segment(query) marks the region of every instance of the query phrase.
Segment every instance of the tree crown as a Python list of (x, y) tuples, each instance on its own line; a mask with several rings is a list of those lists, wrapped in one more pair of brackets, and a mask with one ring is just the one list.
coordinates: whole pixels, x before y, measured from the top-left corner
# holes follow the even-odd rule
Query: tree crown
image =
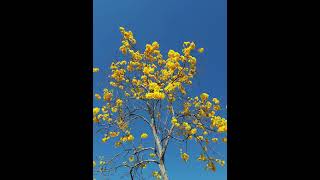
[[(221, 108), (218, 98), (209, 98), (209, 94), (203, 93), (195, 97), (189, 97), (187, 93), (191, 91), (192, 80), (196, 75), (197, 58), (191, 53), (195, 52), (199, 54), (204, 52), (204, 48), (196, 48), (195, 42), (184, 42), (182, 45), (182, 50), (181, 54), (173, 50), (169, 50), (165, 58), (160, 51), (160, 46), (158, 42), (154, 42), (150, 44), (146, 44), (144, 51), (140, 51), (135, 48), (136, 40), (132, 32), (120, 26), (120, 31), (122, 35), (122, 44), (119, 49), (126, 60), (114, 61), (110, 66), (111, 74), (109, 75), (111, 88), (106, 88), (100, 93), (95, 93), (95, 99), (100, 102), (101, 106), (97, 107), (93, 107), (93, 121), (97, 126), (101, 127), (100, 132), (105, 133), (102, 142), (106, 143), (111, 139), (116, 139), (115, 147), (121, 149), (122, 151), (109, 160), (100, 160), (97, 171), (103, 173), (108, 173), (113, 172), (121, 167), (128, 168), (131, 178), (138, 177), (139, 172), (149, 164), (159, 164), (160, 172), (155, 170), (152, 174), (156, 179), (165, 178), (166, 174), (164, 163), (166, 151), (170, 141), (174, 141), (181, 146), (193, 140), (202, 151), (196, 159), (205, 162), (207, 169), (214, 171), (216, 170), (216, 163), (224, 167), (225, 161), (218, 158), (212, 147), (221, 142), (226, 143), (227, 124), (227, 120), (219, 115)], [(137, 121), (141, 121), (145, 124), (140, 126), (141, 134), (133, 134), (131, 131)], [(181, 159), (186, 162), (190, 159), (186, 149), (181, 148), (180, 153)], [(93, 73), (98, 73), (100, 68), (93, 68)], [(152, 139), (148, 146), (146, 146), (147, 139)], [(97, 168), (96, 162), (94, 160), (94, 167)], [(188, 148), (197, 148), (193, 146)]]

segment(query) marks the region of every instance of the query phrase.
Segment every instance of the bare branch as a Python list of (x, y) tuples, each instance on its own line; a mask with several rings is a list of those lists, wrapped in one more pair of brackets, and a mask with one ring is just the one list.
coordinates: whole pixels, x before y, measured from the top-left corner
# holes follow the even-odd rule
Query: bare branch
[(150, 122), (143, 116), (138, 114), (131, 113), (133, 114), (130, 114), (138, 117), (142, 119), (151, 127), (151, 126)]

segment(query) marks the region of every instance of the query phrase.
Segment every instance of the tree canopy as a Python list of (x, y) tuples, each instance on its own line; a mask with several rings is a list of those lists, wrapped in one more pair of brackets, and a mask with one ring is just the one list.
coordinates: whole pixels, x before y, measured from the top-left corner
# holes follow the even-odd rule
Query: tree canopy
[[(166, 58), (161, 54), (159, 42), (154, 42), (146, 45), (144, 50), (140, 51), (136, 49), (136, 40), (132, 32), (120, 26), (120, 31), (122, 35), (122, 44), (119, 49), (122, 54), (124, 60), (113, 61), (110, 66), (109, 85), (104, 88), (102, 92), (95, 92), (95, 99), (101, 106), (93, 107), (93, 121), (99, 128), (98, 132), (103, 133), (102, 142), (109, 143), (110, 139), (115, 139), (114, 147), (121, 150), (111, 158), (93, 161), (94, 172), (106, 174), (117, 172), (119, 168), (126, 169), (131, 179), (137, 179), (142, 176), (143, 169), (150, 165), (155, 165), (159, 169), (151, 174), (154, 178), (167, 180), (169, 176), (165, 164), (166, 152), (169, 146), (182, 146), (191, 141), (196, 142), (196, 146), (188, 146), (180, 149), (181, 160), (187, 162), (191, 157), (205, 163), (205, 168), (212, 171), (216, 171), (216, 165), (225, 166), (225, 161), (218, 156), (214, 149), (218, 142), (227, 143), (227, 119), (218, 114), (221, 109), (219, 98), (210, 96), (205, 91), (194, 98), (188, 96), (192, 90), (192, 80), (197, 74), (197, 60), (195, 56), (204, 53), (204, 48), (196, 48), (195, 42), (183, 42), (181, 53), (169, 49)], [(187, 149), (193, 149), (200, 148), (202, 152), (196, 157), (192, 157), (187, 153)], [(134, 128), (141, 130), (141, 134), (131, 133)], [(95, 67), (92, 72), (101, 73), (100, 68)], [(148, 139), (151, 143), (145, 143)], [(144, 123), (138, 125), (138, 122)]]

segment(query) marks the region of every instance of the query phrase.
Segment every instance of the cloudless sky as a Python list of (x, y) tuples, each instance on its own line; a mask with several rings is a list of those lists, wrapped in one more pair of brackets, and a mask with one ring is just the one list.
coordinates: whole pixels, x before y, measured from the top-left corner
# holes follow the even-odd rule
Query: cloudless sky
[[(146, 43), (151, 43), (156, 40), (160, 45), (160, 49), (165, 58), (169, 48), (181, 53), (182, 43), (186, 41), (194, 41), (197, 47), (204, 47), (204, 53), (195, 55), (197, 58), (197, 77), (193, 79), (192, 91), (189, 96), (196, 96), (203, 92), (207, 92), (210, 96), (209, 98), (216, 97), (220, 100), (224, 109), (227, 101), (227, 10), (227, 0), (93, 0), (93, 65), (103, 70), (107, 70), (112, 61), (118, 58), (120, 54), (118, 49), (121, 45), (121, 34), (119, 30), (120, 25), (132, 31), (137, 41), (137, 49), (144, 49)], [(220, 165), (215, 173), (204, 170), (205, 164), (196, 160), (199, 154), (199, 150), (195, 150), (189, 149), (190, 158), (188, 163), (184, 163), (180, 157), (180, 153), (178, 148), (173, 147), (168, 149), (166, 160), (166, 166), (170, 180), (227, 180), (227, 166), (221, 168)], [(101, 155), (109, 157), (117, 151), (113, 147), (113, 143), (101, 143), (101, 136), (95, 133), (96, 128), (94, 128), (93, 148), (94, 152), (93, 157)], [(98, 74), (94, 74), (94, 79), (93, 88), (95, 92), (101, 91), (103, 87), (108, 86), (109, 82), (105, 74), (102, 73)], [(224, 156), (226, 161), (227, 148), (225, 144), (218, 144), (216, 150)], [(151, 179), (150, 174), (155, 168), (149, 168), (145, 169), (145, 175), (146, 179)], [(119, 180), (121, 175), (121, 172), (108, 178), (112, 180)], [(106, 177), (95, 175), (96, 180), (107, 179)], [(223, 110), (221, 115), (226, 117), (226, 110)], [(123, 179), (129, 179), (129, 177), (124, 177)]]

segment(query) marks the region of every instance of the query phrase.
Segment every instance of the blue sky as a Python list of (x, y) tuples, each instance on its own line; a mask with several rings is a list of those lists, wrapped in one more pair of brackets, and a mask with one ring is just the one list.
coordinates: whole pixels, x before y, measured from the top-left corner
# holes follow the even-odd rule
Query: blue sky
[[(137, 41), (137, 47), (143, 49), (146, 43), (159, 42), (161, 52), (165, 55), (168, 50), (172, 49), (180, 52), (184, 41), (194, 41), (198, 47), (205, 47), (205, 52), (197, 57), (198, 76), (193, 81), (192, 91), (190, 96), (198, 95), (202, 92), (206, 92), (212, 96), (217, 97), (221, 100), (223, 107), (226, 107), (227, 96), (227, 0), (163, 0), (159, 1), (151, 0), (93, 0), (93, 65), (107, 71), (109, 64), (120, 55), (118, 49), (121, 44), (121, 35), (118, 29), (122, 26), (133, 32)], [(195, 160), (198, 154), (196, 150), (188, 152), (191, 160), (187, 163), (182, 162), (177, 148), (173, 147), (169, 149), (166, 160), (168, 173), (170, 179), (177, 179), (192, 180), (196, 179), (207, 180), (211, 179), (220, 180), (227, 180), (227, 167), (219, 168), (216, 173), (203, 170), (204, 165)], [(93, 144), (94, 156), (99, 155), (110, 156), (115, 153), (112, 145), (101, 143), (101, 139), (94, 134)], [(94, 75), (93, 91), (98, 91), (109, 83), (106, 75), (101, 74)], [(217, 145), (216, 150), (226, 157), (226, 145)], [(119, 174), (108, 179), (115, 180), (121, 179)], [(95, 176), (97, 180), (107, 179), (102, 176)], [(146, 174), (156, 169), (147, 168)], [(221, 112), (226, 115), (225, 111)]]

